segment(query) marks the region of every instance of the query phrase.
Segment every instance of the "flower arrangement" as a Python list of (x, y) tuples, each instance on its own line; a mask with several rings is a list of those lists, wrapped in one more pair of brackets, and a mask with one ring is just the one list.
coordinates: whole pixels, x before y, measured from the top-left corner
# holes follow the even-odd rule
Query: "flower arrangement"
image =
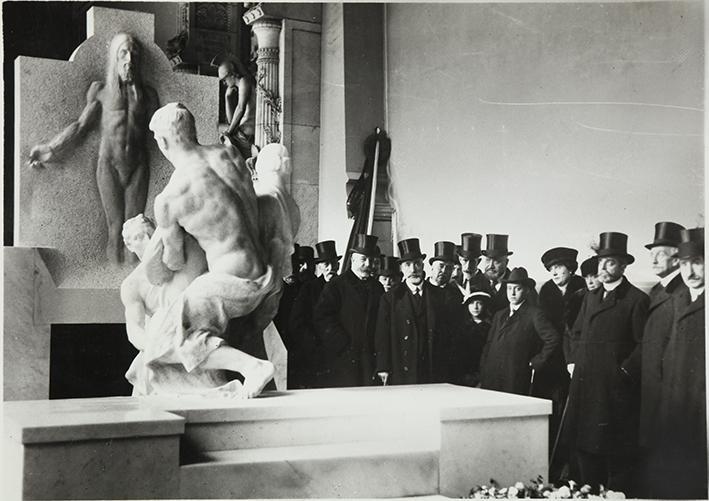
[(572, 499), (625, 499), (625, 493), (606, 489), (602, 484), (596, 493), (588, 484), (579, 487), (575, 481), (571, 480), (558, 487), (552, 484), (544, 482), (543, 477), (540, 476), (526, 484), (518, 482), (511, 486), (502, 488), (494, 479), (490, 479), (489, 485), (480, 485), (473, 487), (470, 491), (468, 498), (477, 499), (504, 499), (527, 498)]

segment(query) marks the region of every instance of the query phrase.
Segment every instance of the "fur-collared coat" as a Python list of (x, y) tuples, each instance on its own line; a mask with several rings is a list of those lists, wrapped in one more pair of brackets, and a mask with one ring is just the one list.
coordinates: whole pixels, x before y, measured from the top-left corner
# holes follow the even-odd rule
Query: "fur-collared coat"
[(324, 370), (329, 374), (321, 380), (324, 387), (343, 387), (371, 385), (374, 379), (374, 335), (379, 300), (384, 291), (381, 285), (376, 279), (360, 280), (350, 269), (342, 275), (335, 277), (325, 285), (316, 305), (314, 313), (315, 326), (322, 341), (324, 359)]
[(649, 297), (623, 277), (621, 284), (604, 298), (604, 287), (586, 294), (572, 333), (572, 343), (569, 363), (575, 363), (575, 368), (570, 386), (565, 435), (571, 446), (586, 452), (600, 454), (634, 454), (637, 450), (637, 435), (639, 415), (639, 382), (633, 379), (626, 365), (632, 352), (641, 341), (649, 307)]

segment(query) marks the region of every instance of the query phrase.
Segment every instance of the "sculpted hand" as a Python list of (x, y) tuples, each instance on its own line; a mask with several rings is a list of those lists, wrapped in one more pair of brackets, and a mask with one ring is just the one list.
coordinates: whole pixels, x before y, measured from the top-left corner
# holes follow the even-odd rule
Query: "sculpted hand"
[(52, 149), (47, 145), (37, 145), (32, 148), (29, 156), (28, 165), (33, 168), (39, 168), (43, 167), (43, 162), (49, 161), (53, 155)]

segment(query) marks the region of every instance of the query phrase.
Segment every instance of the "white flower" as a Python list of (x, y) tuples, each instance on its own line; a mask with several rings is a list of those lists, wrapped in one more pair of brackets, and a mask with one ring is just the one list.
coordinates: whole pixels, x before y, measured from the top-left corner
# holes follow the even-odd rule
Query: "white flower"
[(519, 491), (516, 486), (511, 486), (513, 487), (509, 487), (507, 491), (507, 497), (510, 498), (516, 498), (518, 494)]
[(519, 491), (524, 490), (525, 488), (524, 484), (522, 482), (518, 482), (513, 486)]
[(565, 499), (571, 497), (571, 492), (568, 486), (562, 486), (558, 491), (558, 496)]
[(609, 499), (625, 499), (626, 497), (624, 493), (619, 491), (608, 490), (606, 493), (606, 498)]

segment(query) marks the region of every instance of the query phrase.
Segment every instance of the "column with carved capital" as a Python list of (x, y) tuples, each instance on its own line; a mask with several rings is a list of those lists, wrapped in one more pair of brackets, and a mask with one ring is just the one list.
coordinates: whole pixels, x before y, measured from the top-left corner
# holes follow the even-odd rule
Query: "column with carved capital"
[(267, 143), (280, 142), (280, 128), (281, 100), (279, 92), (279, 42), (282, 23), (279, 19), (257, 19), (253, 24), (253, 30), (258, 40), (257, 77), (256, 75), (257, 87), (255, 144), (262, 149)]

